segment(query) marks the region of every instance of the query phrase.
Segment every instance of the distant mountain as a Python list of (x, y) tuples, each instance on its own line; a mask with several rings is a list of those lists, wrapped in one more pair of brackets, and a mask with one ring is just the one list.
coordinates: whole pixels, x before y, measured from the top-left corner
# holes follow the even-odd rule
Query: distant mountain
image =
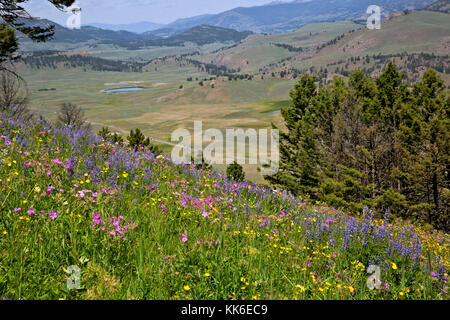
[(168, 46), (178, 46), (182, 45), (187, 42), (194, 43), (198, 45), (203, 45), (216, 42), (234, 42), (236, 43), (248, 37), (248, 36), (254, 32), (249, 31), (245, 31), (241, 32), (231, 29), (206, 25), (200, 25), (187, 30), (183, 32), (165, 39), (153, 40), (147, 42), (147, 45)]
[[(47, 26), (54, 25), (54, 29), (55, 33), (53, 37), (52, 41), (59, 42), (74, 43), (92, 41), (106, 43), (120, 44), (143, 40), (154, 40), (159, 38), (150, 34), (144, 35), (126, 31), (117, 31), (107, 30), (91, 26), (82, 26), (81, 29), (70, 29), (62, 26), (52, 21), (45, 19), (35, 21), (24, 21), (27, 25), (32, 26), (38, 25), (46, 27)], [(26, 37), (23, 41), (29, 41)]]
[(427, 10), (438, 11), (446, 13), (450, 13), (450, 0), (444, 0), (440, 1), (437, 1), (426, 7)]
[[(216, 42), (238, 42), (249, 36), (253, 32), (249, 31), (240, 32), (235, 30), (219, 27), (204, 25), (196, 26), (167, 38), (162, 39), (148, 32), (141, 34), (125, 31), (117, 31), (107, 30), (91, 26), (82, 26), (81, 29), (69, 29), (49, 20), (43, 19), (36, 21), (26, 21), (27, 25), (32, 26), (37, 25), (44, 26), (55, 25), (54, 29), (55, 33), (52, 40), (61, 43), (69, 43), (92, 42), (98, 44), (114, 44), (125, 48), (134, 50), (147, 46), (182, 46), (186, 43), (194, 43), (198, 45), (203, 45)], [(32, 41), (26, 38), (22, 41)]]
[(107, 30), (118, 31), (125, 31), (137, 33), (143, 33), (148, 31), (152, 31), (158, 29), (160, 29), (164, 27), (164, 25), (151, 22), (138, 22), (140, 23), (124, 24), (113, 24), (95, 23), (91, 23), (88, 25), (95, 27)]
[[(237, 8), (217, 14), (198, 16), (186, 19), (180, 19), (167, 25), (162, 29), (149, 32), (148, 34), (156, 35), (160, 37), (165, 37), (173, 35), (199, 25), (208, 25), (234, 29), (240, 31), (248, 30), (259, 33), (283, 33), (295, 30), (304, 25), (315, 22), (322, 22), (344, 20), (354, 20), (365, 19), (367, 16), (366, 11), (369, 6), (374, 4), (374, 0), (298, 0), (291, 2), (273, 2), (265, 5), (246, 8), (242, 7)], [(382, 13), (383, 17), (387, 17), (392, 13), (398, 11), (402, 11), (406, 9), (422, 9), (431, 4), (435, 0), (379, 0), (375, 3), (382, 7)]]

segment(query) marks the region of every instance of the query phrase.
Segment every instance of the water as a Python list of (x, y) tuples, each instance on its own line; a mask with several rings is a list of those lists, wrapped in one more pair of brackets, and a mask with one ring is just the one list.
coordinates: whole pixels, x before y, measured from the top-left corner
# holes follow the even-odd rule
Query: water
[(281, 112), (281, 110), (280, 110), (276, 110), (269, 113), (276, 114)]
[(121, 92), (125, 92), (136, 91), (143, 90), (143, 88), (141, 87), (132, 87), (128, 88), (122, 88), (112, 89), (102, 90), (103, 93), (110, 93)]

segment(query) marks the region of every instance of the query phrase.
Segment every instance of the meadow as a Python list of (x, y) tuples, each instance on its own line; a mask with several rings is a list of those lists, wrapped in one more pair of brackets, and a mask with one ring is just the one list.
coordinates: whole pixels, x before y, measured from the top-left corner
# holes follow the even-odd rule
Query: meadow
[[(311, 204), (288, 193), (245, 181), (240, 183), (230, 180), (221, 172), (200, 170), (193, 165), (176, 165), (166, 156), (112, 144), (85, 130), (57, 129), (44, 120), (36, 124), (14, 120), (5, 113), (0, 115), (0, 297), (10, 300), (19, 299), (252, 299), (260, 300), (285, 299), (423, 299), (448, 300), (450, 253), (450, 236), (437, 231), (427, 231), (408, 222), (392, 219), (387, 211), (384, 217), (374, 217), (370, 210), (352, 213), (330, 208), (323, 204)], [(79, 268), (79, 288), (74, 290), (66, 284), (77, 284), (74, 268)]]
[[(180, 67), (172, 63), (158, 65), (158, 71), (148, 67), (148, 72), (103, 72), (71, 68), (37, 70), (26, 68), (19, 69), (26, 80), (31, 102), (31, 107), (35, 112), (44, 114), (50, 120), (55, 119), (62, 103), (67, 102), (75, 103), (83, 109), (87, 119), (92, 123), (94, 130), (98, 130), (107, 125), (113, 131), (124, 135), (129, 131), (139, 127), (147, 136), (169, 141), (173, 131), (179, 128), (193, 130), (194, 120), (202, 120), (204, 129), (215, 128), (221, 129), (232, 128), (252, 128), (257, 129), (270, 127), (271, 121), (281, 126), (281, 117), (279, 113), (271, 113), (288, 104), (289, 92), (294, 85), (294, 80), (240, 80), (234, 81), (220, 80), (206, 81), (203, 87), (199, 86), (199, 81), (187, 81), (188, 77), (203, 79), (210, 79), (211, 75), (199, 72), (194, 67)], [(113, 93), (103, 93), (102, 90), (121, 87), (132, 87), (134, 86), (144, 87), (142, 91)], [(245, 165), (248, 177), (264, 184), (262, 176), (257, 171), (257, 166)], [(170, 152), (171, 147), (157, 143), (163, 150)], [(50, 91), (39, 91), (47, 88), (55, 88)], [(214, 82), (214, 89), (210, 86)]]

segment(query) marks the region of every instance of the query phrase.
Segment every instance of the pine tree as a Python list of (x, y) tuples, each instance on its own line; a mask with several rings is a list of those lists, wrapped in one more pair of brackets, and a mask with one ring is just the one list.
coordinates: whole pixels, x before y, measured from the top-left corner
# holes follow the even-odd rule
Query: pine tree
[(131, 147), (137, 150), (142, 147), (146, 147), (150, 145), (150, 140), (147, 136), (147, 139), (138, 127), (135, 131), (131, 130), (130, 134), (127, 138), (128, 141)]
[(109, 141), (111, 138), (111, 132), (108, 127), (101, 127), (103, 128), (99, 131), (98, 135), (105, 141)]
[[(284, 186), (296, 194), (309, 194), (313, 196), (316, 192), (317, 182), (317, 178), (316, 168), (318, 157), (314, 136), (314, 115), (309, 109), (317, 95), (316, 78), (305, 73), (290, 93), (291, 99), (291, 103), (289, 107), (285, 107), (281, 109), (281, 113), (288, 131), (284, 132), (280, 130), (280, 167), (278, 173), (273, 176), (267, 176), (266, 179), (276, 186)], [(274, 129), (278, 129), (274, 124)]]
[[(450, 129), (449, 110), (450, 106), (449, 99), (446, 95), (444, 83), (438, 76), (435, 70), (429, 69), (424, 74), (421, 82), (414, 85), (412, 103), (404, 107), (401, 113), (403, 122), (400, 133), (403, 155), (403, 171), (410, 185), (406, 191), (409, 199), (414, 203), (412, 210), (415, 215), (431, 224), (438, 224), (443, 227), (449, 228), (448, 198), (444, 199), (448, 192), (450, 179), (449, 174)], [(427, 213), (425, 217), (423, 210)]]
[(389, 63), (378, 78), (374, 80), (366, 76), (361, 69), (351, 74), (347, 85), (343, 80), (336, 78), (326, 87), (317, 88), (315, 78), (308, 75), (303, 76), (291, 92), (291, 105), (281, 111), (287, 130), (280, 132), (280, 166), (277, 175), (264, 177), (276, 187), (286, 188), (296, 194), (314, 200), (324, 201), (329, 205), (360, 212), (364, 206), (372, 207), (379, 216), (389, 207), (393, 215), (429, 224), (444, 230), (449, 230), (450, 170), (449, 152), (450, 146), (449, 98), (443, 82), (434, 70), (426, 71), (421, 82), (410, 88), (394, 64)]
[(245, 177), (245, 174), (243, 170), (243, 167), (235, 161), (232, 164), (227, 167), (226, 174), (229, 178), (231, 178), (236, 181), (240, 182), (244, 181)]

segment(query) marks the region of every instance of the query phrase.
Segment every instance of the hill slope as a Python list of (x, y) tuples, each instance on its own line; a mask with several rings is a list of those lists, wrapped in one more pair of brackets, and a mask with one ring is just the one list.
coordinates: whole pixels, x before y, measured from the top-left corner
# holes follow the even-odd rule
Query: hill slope
[[(266, 36), (260, 35), (253, 35), (238, 45), (203, 56), (197, 59), (234, 69), (238, 69), (248, 72), (262, 73), (266, 77), (270, 77), (273, 71), (278, 77), (282, 72), (289, 77), (308, 71), (312, 68), (318, 70), (328, 68), (330, 78), (336, 69), (352, 70), (358, 67), (363, 67), (371, 72), (378, 70), (378, 62), (392, 55), (431, 54), (429, 64), (425, 61), (417, 61), (413, 63), (409, 63), (411, 76), (415, 73), (415, 77), (409, 80), (417, 80), (421, 72), (421, 66), (439, 68), (440, 72), (444, 73), (448, 72), (448, 54), (450, 50), (450, 40), (448, 30), (450, 30), (450, 20), (446, 13), (427, 11), (415, 11), (407, 14), (398, 13), (388, 18), (383, 24), (381, 30), (369, 30), (363, 26), (350, 22), (340, 22), (308, 25), (292, 33)], [(402, 60), (395, 61), (401, 68), (407, 65), (408, 59)], [(360, 59), (367, 56), (371, 59)], [(377, 55), (377, 59), (372, 58)]]
[(155, 40), (146, 42), (146, 45), (153, 46), (178, 46), (182, 45), (187, 42), (194, 43), (198, 45), (202, 45), (217, 42), (238, 42), (244, 39), (253, 33), (249, 31), (240, 32), (232, 29), (223, 28), (206, 25), (200, 25), (187, 30), (179, 34), (170, 37), (165, 39)]
[[(276, 299), (448, 299), (448, 276), (444, 274), (450, 265), (449, 238), (447, 234), (426, 232), (411, 224), (387, 218), (378, 221), (368, 211), (353, 216), (341, 211), (323, 206), (312, 206), (284, 192), (273, 193), (270, 189), (246, 182), (237, 183), (216, 172), (197, 170), (191, 165), (176, 165), (167, 156), (158, 156), (145, 150), (134, 152), (130, 147), (112, 144), (84, 130), (51, 128), (44, 120), (37, 124), (25, 123), (10, 118), (3, 112), (0, 117), (0, 193), (2, 212), (0, 223), (0, 246), (1, 258), (0, 297), (10, 300), (52, 299), (159, 299), (215, 299), (219, 300)], [(380, 267), (383, 284), (378, 291), (367, 288), (367, 268), (370, 264)], [(66, 269), (73, 264), (79, 268), (82, 279), (82, 290), (68, 290)]]

